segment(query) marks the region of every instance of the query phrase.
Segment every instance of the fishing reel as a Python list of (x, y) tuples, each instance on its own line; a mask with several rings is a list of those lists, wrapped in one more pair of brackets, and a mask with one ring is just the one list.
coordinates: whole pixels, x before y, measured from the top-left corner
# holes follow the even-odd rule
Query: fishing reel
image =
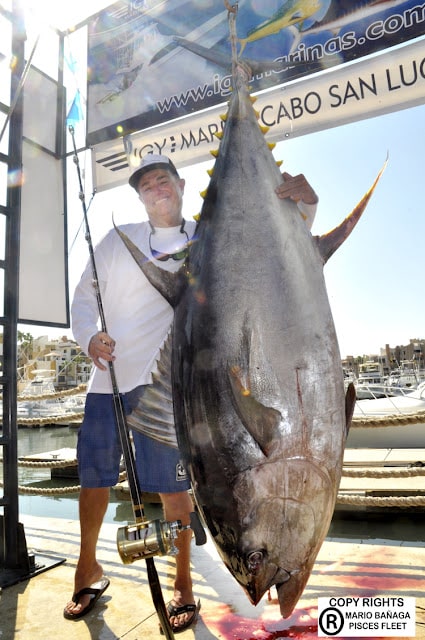
[(177, 555), (178, 551), (175, 542), (180, 531), (190, 529), (190, 525), (182, 526), (180, 521), (168, 522), (157, 519), (155, 520), (138, 523), (133, 524), (119, 528), (117, 532), (117, 546), (120, 557), (124, 564), (129, 564), (138, 560), (150, 558), (155, 556), (170, 555)]
[(169, 522), (157, 519), (155, 520), (136, 523), (119, 528), (117, 532), (117, 548), (123, 564), (130, 564), (138, 560), (150, 558), (155, 556), (170, 555), (177, 555), (178, 551), (175, 542), (180, 532), (185, 530), (192, 529), (195, 535), (196, 545), (201, 545), (206, 543), (206, 535), (197, 513), (194, 512), (190, 514), (191, 524), (183, 526), (179, 520), (173, 522)]

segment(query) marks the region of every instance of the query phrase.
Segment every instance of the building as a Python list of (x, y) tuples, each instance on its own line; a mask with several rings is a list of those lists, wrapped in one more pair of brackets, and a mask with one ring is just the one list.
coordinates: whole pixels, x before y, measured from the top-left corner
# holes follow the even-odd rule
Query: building
[(361, 369), (368, 363), (375, 363), (379, 366), (382, 376), (387, 376), (401, 369), (412, 369), (425, 375), (425, 339), (414, 338), (410, 340), (408, 345), (391, 347), (388, 343), (381, 349), (379, 354), (358, 356), (355, 357), (351, 355), (345, 357), (342, 361), (343, 368), (346, 375), (358, 378)]
[(55, 340), (49, 340), (47, 336), (42, 336), (31, 341), (26, 340), (18, 355), (18, 369), (21, 381), (24, 383), (39, 377), (52, 379), (55, 389), (66, 389), (87, 383), (93, 365), (91, 359), (84, 354), (78, 344), (65, 336)]

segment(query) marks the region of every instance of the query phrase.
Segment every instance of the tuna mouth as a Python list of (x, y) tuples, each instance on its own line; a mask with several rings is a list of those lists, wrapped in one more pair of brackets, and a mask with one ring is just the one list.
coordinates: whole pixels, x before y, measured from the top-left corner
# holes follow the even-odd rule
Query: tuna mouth
[(257, 549), (249, 552), (245, 555), (245, 566), (247, 571), (246, 580), (244, 586), (250, 598), (254, 605), (258, 604), (264, 593), (274, 585), (281, 585), (289, 581), (292, 575), (298, 573), (298, 570), (288, 571), (273, 564), (268, 563), (268, 555), (266, 549)]
[(295, 571), (291, 573), (291, 580), (284, 582), (276, 582), (276, 587), (281, 613), (283, 618), (288, 618), (292, 613), (306, 585), (309, 575), (309, 571)]

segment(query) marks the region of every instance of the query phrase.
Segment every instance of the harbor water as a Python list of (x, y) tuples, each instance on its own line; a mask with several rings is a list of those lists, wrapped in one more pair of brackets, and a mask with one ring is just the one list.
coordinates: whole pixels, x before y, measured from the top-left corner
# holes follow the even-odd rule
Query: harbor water
[[(22, 457), (67, 448), (75, 449), (77, 444), (78, 429), (74, 427), (46, 427), (39, 428), (18, 428), (18, 458)], [(31, 495), (20, 493), (19, 498), (19, 511), (24, 514), (37, 516), (72, 519), (78, 519), (78, 492), (68, 493), (59, 492), (48, 495), (41, 494)], [(37, 490), (58, 488), (63, 490), (67, 487), (74, 487), (78, 485), (78, 478), (51, 478), (51, 472), (49, 468), (35, 468), (18, 466), (18, 485), (23, 486), (28, 486)], [(132, 520), (132, 510), (130, 501), (122, 498), (118, 492), (111, 491), (110, 501), (105, 518), (106, 523), (125, 523)]]
[[(354, 539), (375, 540), (402, 540), (408, 543), (425, 545), (425, 509), (348, 509), (337, 508), (328, 535), (346, 540)], [(74, 427), (61, 427), (18, 428), (18, 457), (68, 448), (76, 448), (78, 429)], [(35, 495), (19, 494), (19, 512), (27, 515), (78, 520), (78, 492), (70, 493), (54, 493), (47, 495)], [(39, 489), (61, 488), (78, 485), (78, 478), (51, 478), (49, 468), (36, 469), (18, 466), (18, 485), (29, 486)], [(122, 492), (111, 490), (110, 500), (105, 519), (106, 523), (127, 523), (133, 520), (131, 504), (128, 495), (124, 497)]]

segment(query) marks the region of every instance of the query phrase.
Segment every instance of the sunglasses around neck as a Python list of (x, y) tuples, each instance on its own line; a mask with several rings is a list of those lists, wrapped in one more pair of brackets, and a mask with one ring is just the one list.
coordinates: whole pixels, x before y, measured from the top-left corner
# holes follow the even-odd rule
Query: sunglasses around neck
[(177, 261), (184, 259), (188, 256), (189, 250), (187, 246), (189, 239), (188, 235), (184, 228), (185, 224), (185, 220), (184, 219), (180, 228), (180, 233), (186, 235), (186, 243), (184, 247), (175, 252), (170, 254), (161, 252), (156, 250), (152, 247), (151, 241), (152, 235), (156, 234), (155, 233), (155, 229), (151, 224), (151, 231), (149, 235), (149, 247), (152, 257), (159, 261), (163, 261), (164, 262), (170, 259)]

